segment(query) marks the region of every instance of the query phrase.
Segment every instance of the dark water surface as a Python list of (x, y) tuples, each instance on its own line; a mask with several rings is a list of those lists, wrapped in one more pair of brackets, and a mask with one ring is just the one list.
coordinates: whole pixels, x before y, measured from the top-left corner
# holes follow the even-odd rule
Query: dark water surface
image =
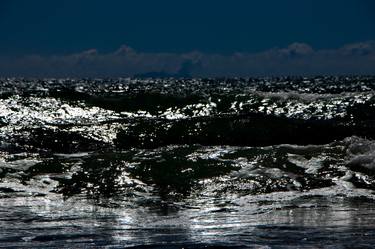
[(375, 243), (375, 77), (317, 77), (313, 78), (150, 80), (121, 79), (117, 80), (43, 80), (3, 79), (0, 83), (0, 248), (54, 247), (60, 248), (284, 248), (372, 248)]

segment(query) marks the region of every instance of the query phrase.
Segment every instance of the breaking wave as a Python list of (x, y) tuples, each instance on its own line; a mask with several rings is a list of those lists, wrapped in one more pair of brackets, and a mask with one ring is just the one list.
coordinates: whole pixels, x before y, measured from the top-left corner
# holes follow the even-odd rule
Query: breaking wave
[(0, 200), (34, 197), (55, 200), (62, 199), (88, 202), (96, 207), (126, 209), (128, 213), (138, 209), (173, 211), (185, 210), (187, 217), (194, 216), (198, 223), (203, 219), (202, 213), (196, 214), (194, 210), (208, 214), (242, 212), (256, 214), (278, 209), (284, 210), (294, 206), (303, 207), (306, 199), (323, 198), (364, 198), (368, 201), (374, 201), (373, 192), (375, 188), (375, 93), (375, 81), (371, 78), (317, 78), (243, 79), (142, 80), (132, 79), (110, 80), (52, 80), (36, 81), (3, 79), (0, 84)]

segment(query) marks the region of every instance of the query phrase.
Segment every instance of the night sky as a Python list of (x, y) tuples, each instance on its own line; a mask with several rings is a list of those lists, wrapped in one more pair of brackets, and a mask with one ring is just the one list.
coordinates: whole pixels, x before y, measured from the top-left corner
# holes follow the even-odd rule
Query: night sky
[(0, 5), (0, 27), (2, 35), (0, 42), (0, 76), (53, 77), (79, 76), (110, 77), (141, 75), (146, 73), (176, 76), (234, 76), (338, 74), (375, 74), (375, 1), (367, 0), (284, 0), (240, 1), (200, 0), (178, 1), (174, 0), (100, 1), (87, 0), (53, 1), (1, 0)]

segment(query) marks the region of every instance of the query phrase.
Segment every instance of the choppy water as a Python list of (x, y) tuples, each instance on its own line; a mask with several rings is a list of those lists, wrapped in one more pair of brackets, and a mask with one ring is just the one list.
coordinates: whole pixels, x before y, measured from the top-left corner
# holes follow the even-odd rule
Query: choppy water
[(318, 77), (314, 78), (151, 80), (122, 79), (118, 80), (44, 80), (2, 79), (0, 85), (0, 247), (29, 247), (120, 248), (125, 247), (150, 248), (270, 248), (371, 248), (375, 241), (375, 94), (375, 77)]

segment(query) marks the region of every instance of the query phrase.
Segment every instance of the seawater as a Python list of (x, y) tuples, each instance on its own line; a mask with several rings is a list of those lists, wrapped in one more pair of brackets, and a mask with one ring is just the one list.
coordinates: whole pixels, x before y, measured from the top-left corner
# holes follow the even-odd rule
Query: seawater
[(0, 79), (0, 247), (7, 248), (53, 247), (58, 248), (330, 248), (371, 248), (375, 241), (375, 197), (375, 77), (344, 77), (223, 79)]

